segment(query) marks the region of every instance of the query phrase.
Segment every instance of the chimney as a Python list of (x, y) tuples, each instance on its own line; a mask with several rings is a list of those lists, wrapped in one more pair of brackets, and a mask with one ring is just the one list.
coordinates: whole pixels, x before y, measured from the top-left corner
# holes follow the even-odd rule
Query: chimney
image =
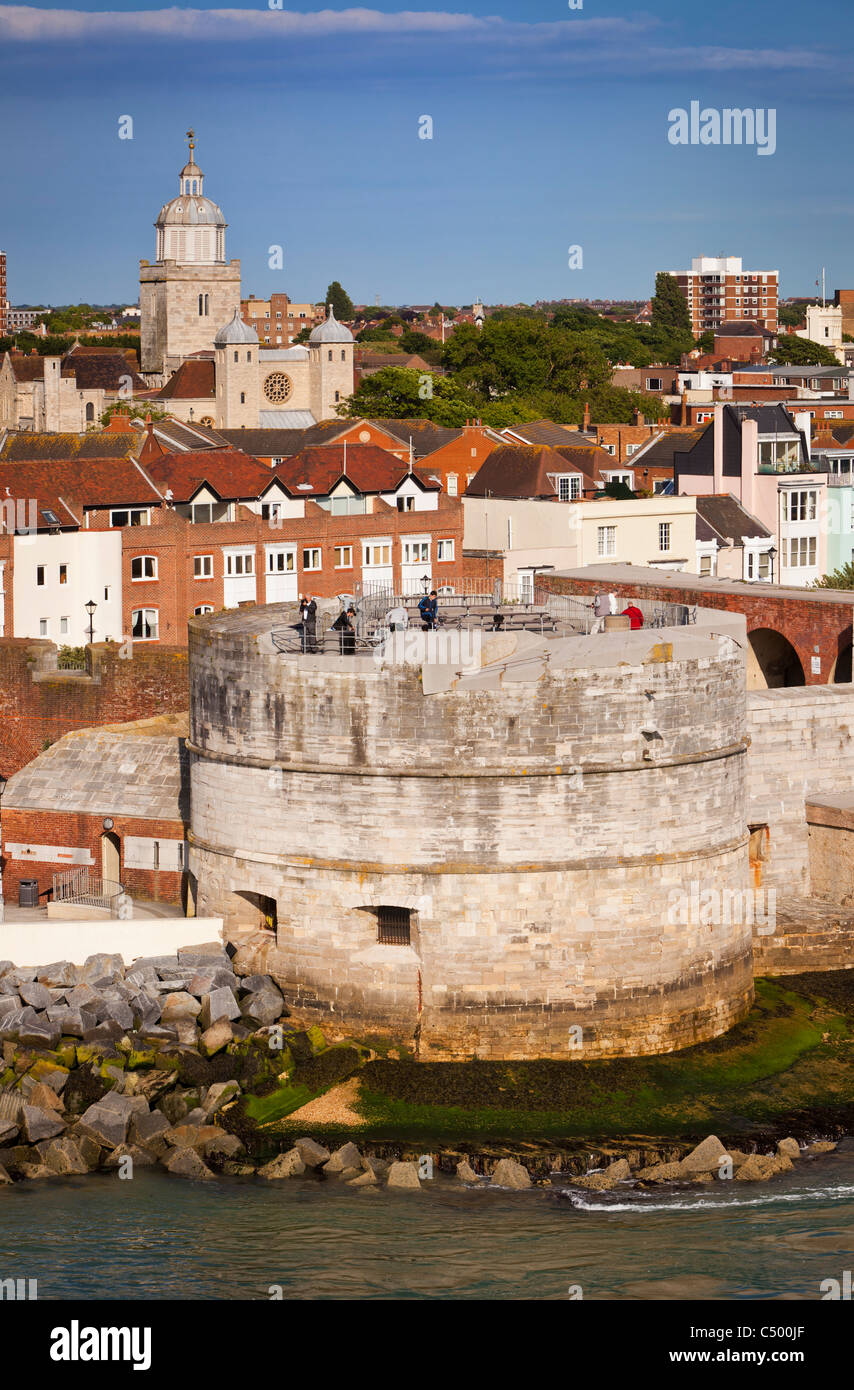
[(741, 503), (749, 511), (755, 510), (756, 473), (758, 468), (758, 423), (755, 419), (743, 418), (741, 422)]
[(723, 491), (723, 405), (717, 403), (714, 407), (713, 420), (713, 493), (717, 495)]
[(590, 428), (590, 413), (589, 402), (586, 401), (584, 409), (583, 424), (582, 428), (584, 432), (589, 432)]
[(687, 417), (688, 413), (687, 402), (687, 390), (683, 389), (681, 395), (680, 418), (679, 424), (683, 426), (687, 425), (688, 421)]

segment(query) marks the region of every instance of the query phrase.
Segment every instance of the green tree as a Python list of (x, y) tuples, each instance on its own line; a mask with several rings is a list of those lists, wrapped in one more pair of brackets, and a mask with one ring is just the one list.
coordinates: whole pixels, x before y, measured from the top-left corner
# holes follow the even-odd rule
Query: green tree
[(685, 337), (693, 341), (693, 336), (686, 298), (682, 292), (675, 277), (665, 272), (658, 272), (656, 276), (655, 291), (652, 301), (652, 327), (667, 330), (681, 337)]
[(334, 315), (340, 321), (348, 321), (355, 318), (355, 308), (349, 296), (338, 280), (330, 283), (326, 292), (325, 301), (327, 305), (331, 304)]
[(778, 345), (769, 356), (769, 360), (781, 365), (820, 366), (830, 366), (839, 365), (838, 360), (831, 349), (814, 341), (792, 335), (784, 335), (778, 341)]
[(845, 564), (836, 570), (816, 580), (810, 587), (845, 590), (854, 590), (854, 561)]
[(714, 350), (714, 330), (707, 330), (696, 339), (696, 346), (701, 353), (712, 353)]
[(805, 302), (798, 304), (781, 306), (778, 311), (778, 321), (781, 326), (796, 328), (802, 326), (805, 322)]

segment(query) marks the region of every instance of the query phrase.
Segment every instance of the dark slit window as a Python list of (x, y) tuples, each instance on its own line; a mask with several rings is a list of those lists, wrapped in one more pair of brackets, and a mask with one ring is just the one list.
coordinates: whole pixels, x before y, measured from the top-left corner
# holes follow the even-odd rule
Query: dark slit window
[(377, 911), (378, 915), (378, 943), (382, 944), (403, 945), (410, 945), (410, 939), (411, 913), (410, 909), (388, 906), (380, 906)]

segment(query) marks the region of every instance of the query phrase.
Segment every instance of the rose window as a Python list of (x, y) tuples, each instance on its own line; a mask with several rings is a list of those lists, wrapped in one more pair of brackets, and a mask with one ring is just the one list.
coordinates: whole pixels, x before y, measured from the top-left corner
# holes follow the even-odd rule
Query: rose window
[(281, 372), (273, 372), (266, 379), (264, 383), (264, 394), (268, 401), (278, 403), (286, 401), (291, 394), (292, 384), (288, 376)]

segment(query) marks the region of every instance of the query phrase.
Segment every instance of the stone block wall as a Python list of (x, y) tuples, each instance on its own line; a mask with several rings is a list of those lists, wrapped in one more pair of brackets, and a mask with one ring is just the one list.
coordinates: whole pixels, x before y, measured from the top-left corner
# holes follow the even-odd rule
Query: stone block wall
[[(717, 1035), (744, 1014), (753, 995), (750, 926), (697, 922), (672, 910), (697, 881), (717, 891), (747, 889), (749, 872), (744, 808), (745, 734), (742, 653), (725, 639), (707, 655), (663, 661), (651, 657), (648, 635), (628, 634), (622, 665), (553, 668), (540, 680), (507, 680), (496, 689), (456, 690), (425, 698), (418, 667), (381, 669), (365, 658), (282, 659), (269, 649), (270, 610), (244, 610), (190, 624), (192, 859), (199, 914), (221, 913), (230, 925), (247, 919), (247, 894), (275, 899), (278, 922), (273, 967), (289, 1002), (341, 1031), (381, 1032), (416, 1047), (421, 1057), (600, 1056), (667, 1051)], [(377, 909), (383, 905), (408, 909), (412, 934), (408, 947), (377, 943)], [(642, 735), (654, 709), (657, 737)]]

